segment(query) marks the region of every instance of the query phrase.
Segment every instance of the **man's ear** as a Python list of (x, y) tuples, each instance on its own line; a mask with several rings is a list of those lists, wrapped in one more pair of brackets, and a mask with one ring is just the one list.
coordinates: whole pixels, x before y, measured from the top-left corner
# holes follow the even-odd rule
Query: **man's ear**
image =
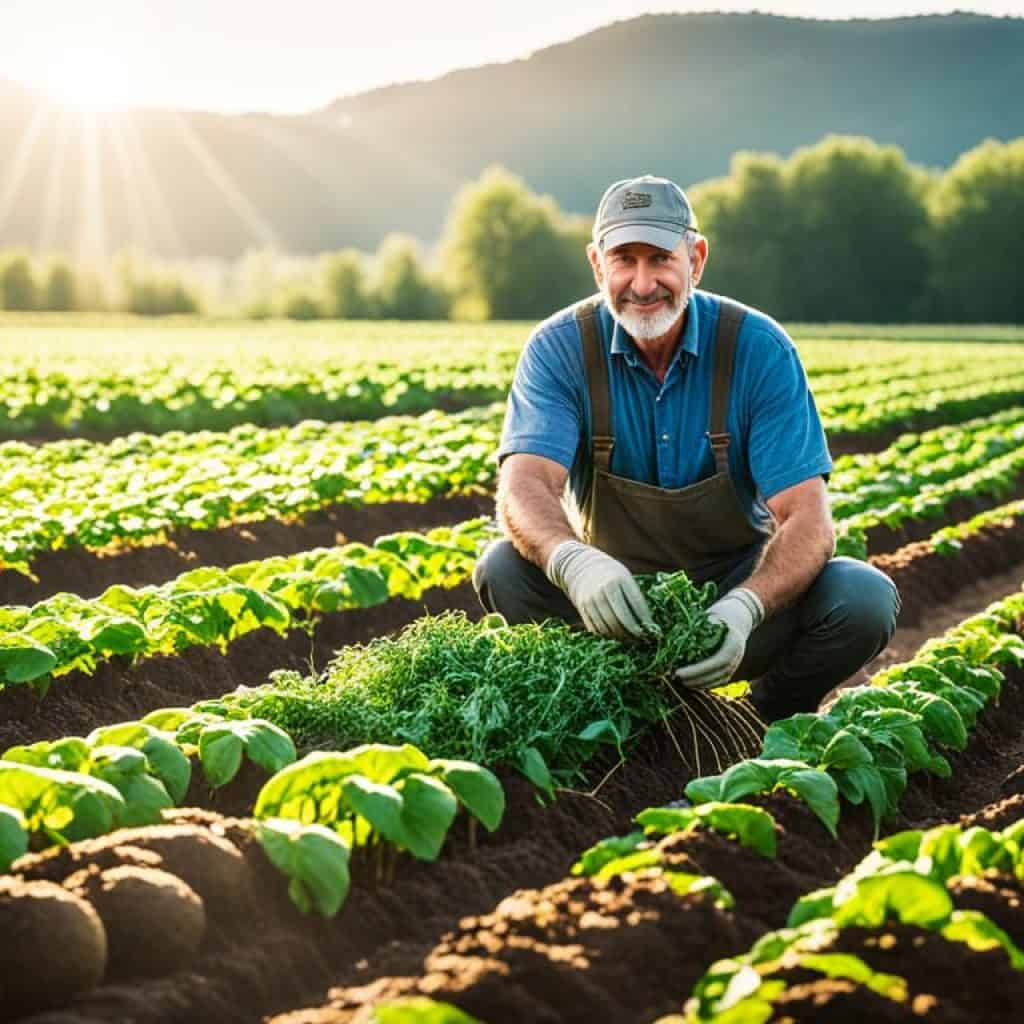
[(694, 252), (691, 261), (691, 271), (694, 287), (698, 284), (703, 274), (707, 260), (709, 251), (708, 240), (703, 236), (699, 236), (694, 243)]
[(588, 243), (586, 251), (591, 265), (595, 280), (599, 290), (603, 288), (603, 269), (601, 263), (601, 254), (593, 242)]

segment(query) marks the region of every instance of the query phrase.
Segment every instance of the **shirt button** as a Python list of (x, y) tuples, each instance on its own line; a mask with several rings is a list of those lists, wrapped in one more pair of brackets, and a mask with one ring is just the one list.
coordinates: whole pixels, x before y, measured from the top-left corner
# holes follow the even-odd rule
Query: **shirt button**
[(664, 432), (661, 436), (661, 440), (667, 442), (669, 439), (669, 434)]

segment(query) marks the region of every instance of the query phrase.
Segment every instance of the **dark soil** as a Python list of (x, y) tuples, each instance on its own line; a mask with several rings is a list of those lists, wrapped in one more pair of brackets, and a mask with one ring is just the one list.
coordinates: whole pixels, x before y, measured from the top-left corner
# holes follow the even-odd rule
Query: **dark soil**
[[(568, 865), (599, 837), (626, 832), (637, 809), (678, 798), (692, 772), (665, 731), (650, 735), (625, 765), (607, 774), (611, 764), (594, 766), (595, 792), (562, 792), (554, 806), (542, 808), (524, 780), (508, 777), (508, 824), (472, 850), (460, 826), (439, 865), (405, 864), (393, 889), (376, 893), (358, 884), (335, 923), (303, 918), (286, 900), (284, 882), (253, 845), (246, 825), (204, 810), (175, 811), (174, 818), (212, 829), (242, 850), (254, 882), (239, 906), (206, 908), (210, 926), (199, 963), (186, 972), (126, 985), (105, 985), (68, 1008), (84, 1021), (250, 1021), (306, 1004), (317, 1008), (286, 1013), (281, 1022), (341, 1022), (384, 996), (418, 991), (454, 1002), (490, 1024), (506, 1021), (649, 1020), (661, 1013), (678, 1011), (696, 979), (714, 958), (744, 951), (763, 930), (781, 926), (796, 895), (833, 882), (868, 851), (873, 831), (865, 813), (844, 811), (839, 843), (832, 840), (805, 806), (781, 794), (759, 799), (777, 819), (780, 853), (774, 863), (710, 833), (676, 837), (666, 845), (674, 867), (715, 874), (737, 898), (734, 912), (717, 910), (702, 897), (671, 897), (657, 880), (641, 877), (605, 884), (566, 878)], [(1000, 828), (1024, 811), (1024, 797), (1012, 795), (1016, 770), (1023, 764), (1024, 672), (1014, 672), (997, 707), (986, 710), (966, 752), (952, 756), (955, 782), (914, 776), (894, 828), (927, 826), (972, 810)], [(950, 969), (963, 984), (971, 971), (982, 993), (952, 999), (945, 994), (953, 984), (928, 987), (929, 972), (947, 968), (933, 963), (906, 974), (915, 987), (914, 1010), (934, 1021), (1002, 1019), (1003, 991), (986, 1003), (985, 990), (1004, 981), (993, 955), (963, 952), (964, 964)], [(793, 1020), (843, 1020), (874, 1011), (871, 995), (842, 984), (810, 981), (789, 993), (786, 1011)], [(114, 844), (84, 860), (105, 867), (123, 863), (176, 871), (145, 846)], [(213, 805), (223, 810), (249, 806), (259, 775), (252, 773), (217, 795)], [(71, 851), (60, 851), (28, 876), (55, 879), (86, 865)], [(1008, 902), (1011, 886), (958, 893), (965, 906)], [(1005, 922), (1020, 930), (1015, 907), (999, 908)], [(888, 1007), (867, 1019), (904, 1020)], [(198, 781), (191, 796), (211, 804)], [(160, 703), (183, 703), (194, 695), (171, 696)], [(87, 692), (95, 683), (83, 679), (73, 690)], [(931, 614), (927, 632), (938, 632)], [(58, 685), (39, 709), (59, 694)]]
[(938, 515), (907, 520), (895, 528), (880, 524), (866, 531), (868, 549), (873, 558), (894, 552), (910, 544), (927, 539), (938, 529), (967, 520), (980, 513), (1024, 497), (1024, 475), (1015, 482), (1012, 492), (996, 495), (959, 496), (947, 503)]
[(493, 513), (493, 495), (466, 495), (432, 500), (425, 503), (397, 502), (374, 505), (335, 505), (290, 522), (274, 519), (235, 523), (211, 530), (176, 530), (160, 543), (101, 551), (73, 548), (41, 553), (31, 564), (38, 583), (15, 571), (0, 571), (0, 604), (33, 604), (59, 592), (71, 592), (83, 597), (96, 597), (111, 585), (120, 584), (134, 587), (165, 582), (200, 565), (222, 567), (279, 555), (288, 555), (351, 541), (369, 542), (392, 531), (427, 529)]
[(962, 541), (962, 547), (954, 554), (940, 554), (925, 540), (909, 544), (892, 553), (873, 556), (869, 561), (892, 579), (901, 595), (902, 605), (899, 617), (899, 627), (918, 625), (938, 606), (945, 604), (964, 590), (966, 580), (974, 583), (1005, 574), (1012, 566), (1024, 581), (1024, 517), (987, 525)]

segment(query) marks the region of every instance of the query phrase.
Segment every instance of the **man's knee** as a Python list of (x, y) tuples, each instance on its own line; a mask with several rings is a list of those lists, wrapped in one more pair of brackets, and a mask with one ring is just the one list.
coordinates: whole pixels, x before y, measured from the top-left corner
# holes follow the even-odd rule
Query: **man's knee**
[(472, 583), (478, 595), (485, 591), (493, 592), (495, 588), (514, 580), (523, 574), (525, 565), (529, 564), (519, 555), (511, 541), (503, 538), (491, 542), (478, 559), (472, 575)]
[(844, 557), (833, 558), (827, 565), (814, 586), (819, 592), (821, 620), (829, 629), (837, 629), (852, 637), (862, 638), (881, 650), (890, 640), (895, 630), (896, 619), (900, 608), (900, 600), (897, 589), (888, 576), (866, 562)]

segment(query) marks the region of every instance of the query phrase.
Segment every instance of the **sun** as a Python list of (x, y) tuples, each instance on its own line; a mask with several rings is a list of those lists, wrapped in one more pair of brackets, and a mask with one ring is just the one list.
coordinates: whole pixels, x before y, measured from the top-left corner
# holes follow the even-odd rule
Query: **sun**
[(88, 48), (76, 48), (54, 53), (44, 76), (44, 87), (56, 103), (68, 108), (89, 113), (104, 113), (122, 110), (133, 105), (132, 81), (125, 66), (114, 54)]

